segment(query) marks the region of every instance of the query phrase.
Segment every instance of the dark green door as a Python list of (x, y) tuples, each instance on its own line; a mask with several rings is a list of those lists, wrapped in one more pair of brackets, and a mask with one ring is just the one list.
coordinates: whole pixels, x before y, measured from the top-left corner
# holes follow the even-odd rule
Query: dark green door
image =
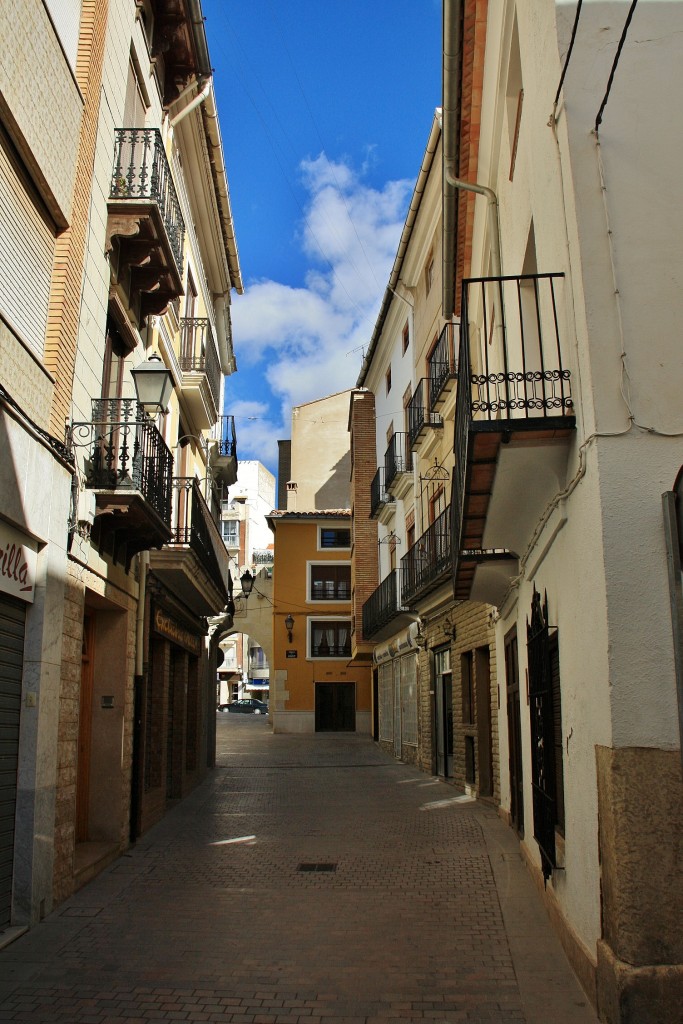
[(355, 683), (315, 683), (315, 731), (346, 731), (355, 732)]

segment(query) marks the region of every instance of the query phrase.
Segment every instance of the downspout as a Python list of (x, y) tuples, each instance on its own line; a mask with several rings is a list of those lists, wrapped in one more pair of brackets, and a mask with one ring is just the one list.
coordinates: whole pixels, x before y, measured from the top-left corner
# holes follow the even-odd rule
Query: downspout
[(136, 641), (135, 674), (138, 678), (142, 678), (144, 659), (144, 628), (146, 593), (146, 580), (149, 563), (149, 550), (140, 551), (138, 562), (139, 578), (139, 591), (136, 621)]
[(501, 259), (500, 238), (498, 218), (498, 202), (495, 192), (486, 186), (469, 183), (457, 178), (452, 164), (444, 162), (444, 174), (448, 183), (458, 189), (475, 193), (485, 196), (488, 200), (488, 212), (491, 249), (491, 261), (492, 277), (501, 277)]
[(501, 274), (501, 253), (498, 214), (498, 201), (494, 191), (486, 186), (470, 183), (458, 177), (459, 145), (460, 88), (462, 0), (444, 0), (443, 11), (443, 50), (442, 73), (443, 96), (442, 121), (443, 153), (443, 242), (444, 273), (443, 278), (443, 315), (446, 320), (452, 319), (455, 306), (455, 291), (457, 232), (457, 190), (468, 191), (485, 196), (488, 201), (488, 211), (492, 275), (498, 278)]
[(212, 79), (208, 78), (200, 92), (178, 113), (171, 119), (169, 126), (171, 131), (175, 128), (175, 126), (204, 101), (208, 96), (211, 89)]
[(218, 347), (222, 373), (227, 377), (236, 371), (236, 362), (232, 346), (232, 342), (228, 343), (225, 322), (226, 294), (216, 296), (214, 300), (214, 305), (216, 326)]

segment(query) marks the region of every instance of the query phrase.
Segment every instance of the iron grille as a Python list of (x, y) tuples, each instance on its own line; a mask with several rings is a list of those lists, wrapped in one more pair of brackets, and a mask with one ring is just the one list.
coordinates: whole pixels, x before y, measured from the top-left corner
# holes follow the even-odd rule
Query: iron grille
[(456, 324), (448, 323), (443, 327), (438, 341), (429, 358), (428, 365), (429, 399), (429, 404), (432, 409), (440, 397), (448, 381), (453, 379), (457, 374), (457, 367), (455, 353), (454, 332)]
[(211, 394), (217, 410), (220, 403), (220, 391), (221, 371), (210, 321), (206, 318), (182, 318), (180, 322), (181, 342), (180, 367), (183, 372), (197, 372), (206, 374)]
[(450, 510), (448, 506), (436, 519), (408, 551), (401, 561), (402, 583), (401, 598), (404, 605), (408, 606), (422, 593), (432, 588), (440, 582), (444, 574), (450, 569), (451, 556)]
[(398, 475), (412, 471), (412, 453), (407, 434), (403, 432), (398, 432), (392, 435), (385, 453), (385, 488), (389, 490)]

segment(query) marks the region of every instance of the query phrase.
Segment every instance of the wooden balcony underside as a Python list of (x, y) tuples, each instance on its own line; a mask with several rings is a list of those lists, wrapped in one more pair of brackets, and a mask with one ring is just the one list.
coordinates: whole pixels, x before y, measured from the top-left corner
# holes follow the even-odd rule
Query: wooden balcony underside
[(483, 540), (495, 481), (501, 447), (509, 445), (539, 448), (566, 442), (574, 432), (575, 420), (573, 416), (553, 416), (519, 420), (475, 421), (470, 422), (465, 482), (462, 530), (454, 594), (456, 601), (469, 599), (477, 565), (486, 559), (506, 556), (501, 553), (485, 553)]

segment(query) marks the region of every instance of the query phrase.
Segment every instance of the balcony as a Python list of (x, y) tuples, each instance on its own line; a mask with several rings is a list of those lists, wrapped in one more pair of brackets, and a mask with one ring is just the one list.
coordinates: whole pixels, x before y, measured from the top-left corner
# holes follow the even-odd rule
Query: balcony
[(428, 384), (429, 408), (433, 411), (438, 410), (455, 388), (457, 373), (455, 334), (456, 325), (452, 323), (446, 323), (441, 332), (439, 339), (428, 360)]
[(564, 485), (568, 447), (575, 428), (570, 372), (563, 364), (558, 296), (563, 274), (542, 274), (513, 277), (471, 279), (463, 283), (462, 322), (455, 424), (456, 467), (453, 480), (452, 515), (454, 594), (456, 599), (474, 599), (499, 604), (517, 570), (517, 554), (525, 551), (542, 513)]
[(385, 466), (379, 467), (371, 483), (370, 508), (370, 519), (376, 519), (380, 518), (383, 511), (388, 504), (393, 504), (394, 500), (392, 496), (385, 487)]
[(410, 447), (414, 451), (420, 446), (430, 430), (441, 430), (443, 426), (443, 421), (440, 414), (431, 410), (429, 404), (429, 378), (421, 378), (410, 400), (407, 408), (408, 422), (408, 434)]
[(101, 552), (128, 566), (133, 555), (143, 550), (159, 547), (171, 538), (171, 479), (173, 458), (159, 431), (134, 399), (103, 399), (92, 401), (92, 421), (72, 423), (67, 432), (67, 446), (71, 452), (79, 448), (87, 449), (83, 469), (86, 487), (95, 492), (95, 516), (91, 531), (91, 539)]
[(385, 453), (385, 491), (394, 498), (403, 498), (412, 485), (412, 453), (407, 434), (403, 432), (397, 432), (391, 438)]
[(413, 608), (417, 601), (427, 596), (449, 579), (452, 567), (450, 512), (448, 508), (442, 512), (409, 550), (401, 561), (402, 586), (401, 591), (401, 599), (404, 606)]
[(210, 321), (206, 318), (182, 318), (179, 325), (181, 342), (179, 363), (182, 374), (180, 385), (181, 397), (189, 408), (189, 413), (197, 430), (209, 429), (217, 420), (220, 401), (221, 369)]
[(150, 566), (157, 577), (197, 615), (210, 615), (221, 611), (230, 600), (229, 557), (221, 538), (217, 524), (201, 491), (199, 482), (194, 478), (173, 478), (173, 501), (172, 536), (162, 551), (150, 553)]
[(210, 464), (214, 479), (218, 483), (226, 487), (235, 483), (237, 479), (237, 449), (234, 416), (230, 415), (221, 415), (219, 419), (217, 436), (212, 443), (210, 455)]
[(106, 250), (109, 254), (112, 282), (122, 288), (140, 324), (144, 323), (147, 316), (161, 314), (174, 299), (183, 294), (182, 279), (185, 226), (159, 129), (126, 129), (116, 130), (114, 159), (108, 206)]
[(400, 599), (399, 570), (392, 570), (362, 606), (363, 638), (378, 643), (397, 633), (416, 620), (417, 616), (404, 607)]

